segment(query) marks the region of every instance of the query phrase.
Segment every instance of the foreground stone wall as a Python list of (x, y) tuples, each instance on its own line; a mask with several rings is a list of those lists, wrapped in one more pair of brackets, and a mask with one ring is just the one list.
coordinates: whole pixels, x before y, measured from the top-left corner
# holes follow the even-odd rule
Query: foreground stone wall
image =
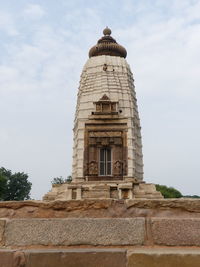
[(109, 266), (154, 267), (181, 266), (196, 267), (200, 265), (200, 200), (175, 199), (177, 200), (131, 200), (127, 201), (117, 200), (92, 200), (45, 202), (35, 201), (13, 202), (0, 202), (0, 267), (55, 266), (79, 266), (83, 267), (98, 266), (104, 267)]

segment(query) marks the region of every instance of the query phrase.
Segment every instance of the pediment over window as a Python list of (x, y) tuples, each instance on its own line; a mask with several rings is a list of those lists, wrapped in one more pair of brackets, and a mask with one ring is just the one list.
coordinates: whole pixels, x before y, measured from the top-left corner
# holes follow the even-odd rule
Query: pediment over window
[(100, 100), (101, 101), (110, 101), (110, 99), (105, 93)]
[(119, 113), (117, 111), (117, 105), (119, 103), (115, 101), (111, 101), (109, 97), (105, 94), (100, 98), (100, 100), (96, 102), (94, 102), (94, 103), (96, 107), (96, 109), (94, 113), (92, 114), (108, 114), (112, 113), (115, 114)]

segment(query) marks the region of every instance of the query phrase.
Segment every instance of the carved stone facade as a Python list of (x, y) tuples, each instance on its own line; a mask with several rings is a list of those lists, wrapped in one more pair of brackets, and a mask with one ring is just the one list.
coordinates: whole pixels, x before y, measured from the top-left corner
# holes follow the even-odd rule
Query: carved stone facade
[[(91, 49), (89, 55), (90, 57), (84, 67), (81, 75), (74, 125), (73, 165), (72, 168), (72, 183), (54, 187), (50, 193), (46, 195), (45, 199), (70, 199), (93, 198), (134, 198), (138, 196), (145, 197), (145, 193), (148, 197), (157, 198), (161, 197), (160, 193), (156, 192), (154, 185), (146, 185), (143, 181), (143, 161), (140, 123), (133, 76), (129, 66), (125, 59), (126, 55), (126, 50), (115, 41), (110, 35), (111, 31), (106, 29), (102, 38), (98, 42), (96, 46)], [(151, 188), (151, 193), (146, 192)]]
[(108, 96), (105, 93), (102, 98), (98, 101), (94, 103), (96, 107), (94, 112), (92, 112), (85, 124), (84, 149), (84, 171), (83, 175), (87, 181), (102, 181), (123, 180), (123, 177), (127, 175), (127, 119), (119, 117), (119, 113), (117, 110), (118, 102), (114, 102), (110, 100)]

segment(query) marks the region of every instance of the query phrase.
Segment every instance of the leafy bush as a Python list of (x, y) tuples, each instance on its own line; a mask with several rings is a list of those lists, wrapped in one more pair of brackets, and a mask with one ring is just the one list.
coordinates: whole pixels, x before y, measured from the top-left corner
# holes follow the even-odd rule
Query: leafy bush
[(71, 183), (72, 179), (72, 177), (70, 176), (66, 177), (68, 178), (63, 178), (61, 175), (60, 177), (56, 177), (52, 179), (51, 183), (54, 184), (58, 184)]
[(158, 192), (159, 190), (164, 197), (165, 198), (179, 198), (183, 197), (181, 193), (181, 192), (176, 189), (172, 187), (168, 187), (164, 185), (162, 185), (156, 184), (156, 188)]

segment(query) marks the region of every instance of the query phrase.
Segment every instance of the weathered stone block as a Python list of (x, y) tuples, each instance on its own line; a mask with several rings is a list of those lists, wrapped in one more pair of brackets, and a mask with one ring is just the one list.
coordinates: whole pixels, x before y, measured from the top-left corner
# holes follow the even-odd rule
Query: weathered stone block
[(152, 231), (152, 235), (154, 243), (160, 245), (181, 246), (187, 245), (190, 246), (200, 246), (200, 219), (178, 218), (179, 219), (173, 218), (170, 219), (166, 218), (153, 218), (151, 223)]
[(33, 251), (27, 252), (28, 263), (27, 263), (26, 267), (45, 267), (43, 266), (53, 267), (57, 266), (62, 267), (101, 267), (108, 267), (112, 266), (117, 267), (126, 267), (126, 251), (121, 249), (105, 249), (107, 250), (99, 249), (74, 249), (72, 250), (65, 250), (61, 251), (55, 250), (47, 251), (49, 250), (41, 251)]
[(164, 249), (137, 249), (133, 251), (128, 253), (128, 263), (127, 267), (170, 267), (195, 267), (199, 266), (200, 260), (200, 250), (194, 249), (172, 249), (166, 248)]
[(83, 188), (82, 197), (86, 199), (92, 198), (96, 198), (103, 199), (110, 198), (110, 187), (106, 186), (99, 186), (99, 189), (98, 186), (95, 187), (97, 188), (94, 187), (87, 190)]
[(4, 236), (5, 224), (5, 220), (0, 220), (0, 246), (2, 246), (4, 242)]
[(7, 251), (2, 249), (1, 251), (0, 249), (0, 267), (13, 267), (13, 251)]
[(71, 219), (13, 219), (7, 223), (5, 233), (6, 246), (17, 246), (40, 245), (142, 245), (144, 241), (145, 231), (144, 222), (145, 222), (144, 218), (113, 218), (109, 219), (101, 218), (76, 218)]

